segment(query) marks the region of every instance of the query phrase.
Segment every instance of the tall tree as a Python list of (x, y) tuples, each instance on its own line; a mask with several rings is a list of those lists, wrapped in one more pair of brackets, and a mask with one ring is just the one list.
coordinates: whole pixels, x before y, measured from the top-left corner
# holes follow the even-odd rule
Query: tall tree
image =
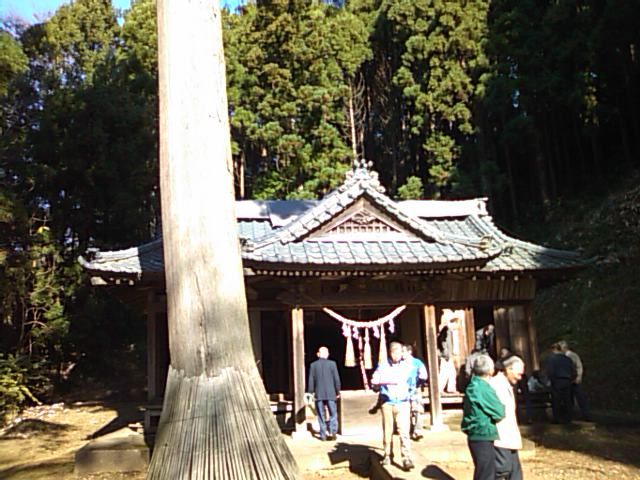
[(485, 18), (488, 4), (486, 0), (454, 2), (444, 0), (394, 1), (373, 2), (361, 0), (355, 9), (370, 21), (374, 60), (365, 65), (371, 118), (367, 151), (380, 153), (376, 163), (384, 175), (390, 175), (389, 182), (394, 190), (411, 176), (421, 177), (430, 196), (447, 194), (458, 181), (462, 146), (475, 132), (472, 114), (472, 107), (481, 75), (486, 65), (482, 42), (486, 29)]
[(243, 274), (234, 205), (230, 136), (226, 95), (225, 70), (220, 9), (208, 0), (196, 0), (186, 3), (176, 0), (160, 0), (158, 5), (160, 123), (160, 161), (165, 267), (171, 361), (163, 409), (148, 477), (154, 479), (199, 478), (234, 479), (243, 478), (266, 479), (297, 478), (298, 471), (270, 409), (251, 349)]
[(246, 165), (246, 171), (251, 180), (251, 194), (257, 198), (312, 198), (323, 195), (342, 180), (352, 158), (348, 106), (351, 93), (350, 85), (360, 64), (369, 54), (366, 28), (362, 21), (346, 9), (320, 2), (278, 0), (274, 2), (251, 3), (243, 7), (241, 13), (228, 18), (225, 43), (228, 47), (231, 122), (236, 160)]

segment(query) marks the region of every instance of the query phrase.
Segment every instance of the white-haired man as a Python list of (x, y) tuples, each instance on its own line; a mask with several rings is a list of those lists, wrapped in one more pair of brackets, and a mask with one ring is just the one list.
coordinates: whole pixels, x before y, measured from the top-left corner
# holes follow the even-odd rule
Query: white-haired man
[(498, 432), (495, 424), (505, 417), (505, 408), (489, 382), (494, 370), (494, 362), (487, 354), (481, 354), (475, 359), (472, 369), (473, 374), (465, 392), (461, 429), (467, 436), (469, 449), (474, 465), (474, 471), (473, 480), (496, 480), (496, 457), (494, 445), (494, 441), (498, 439)]
[(522, 440), (517, 421), (516, 410), (516, 401), (514, 387), (524, 374), (524, 363), (522, 359), (514, 354), (502, 359), (503, 370), (499, 372), (489, 381), (505, 409), (505, 417), (496, 424), (499, 437), (494, 443), (496, 458), (496, 480), (522, 480), (522, 470), (518, 453), (522, 446)]

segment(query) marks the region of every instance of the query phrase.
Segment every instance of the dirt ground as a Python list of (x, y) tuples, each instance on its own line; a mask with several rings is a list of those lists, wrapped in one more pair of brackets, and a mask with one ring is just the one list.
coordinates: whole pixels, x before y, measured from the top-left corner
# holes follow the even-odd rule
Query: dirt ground
[[(89, 475), (82, 477), (73, 474), (73, 454), (90, 439), (136, 422), (140, 414), (135, 405), (125, 404), (58, 403), (28, 409), (7, 428), (0, 431), (0, 479), (8, 480), (73, 479), (99, 480), (144, 479), (143, 473)], [(523, 428), (527, 437), (535, 441), (537, 446), (535, 458), (522, 461), (527, 480), (556, 479), (578, 480), (621, 479), (640, 479), (640, 424), (606, 422), (571, 426), (539, 425)], [(467, 464), (433, 464), (424, 469), (421, 477), (463, 480), (471, 478), (472, 470)], [(346, 461), (337, 468), (305, 473), (308, 480), (329, 480), (366, 478), (366, 472), (356, 468), (351, 472)], [(419, 442), (414, 448), (420, 448)]]

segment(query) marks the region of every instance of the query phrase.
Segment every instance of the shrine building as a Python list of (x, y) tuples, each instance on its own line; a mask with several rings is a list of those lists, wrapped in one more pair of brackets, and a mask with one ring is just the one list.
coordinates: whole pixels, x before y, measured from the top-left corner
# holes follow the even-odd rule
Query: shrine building
[[(461, 394), (441, 393), (438, 376), (437, 335), (445, 323), (453, 332), (453, 361), (459, 369), (474, 346), (476, 332), (491, 324), (495, 327), (493, 354), (505, 345), (524, 359), (528, 372), (539, 368), (539, 356), (531, 307), (539, 285), (562, 279), (586, 264), (576, 253), (544, 247), (510, 237), (498, 228), (487, 211), (486, 198), (454, 201), (421, 200), (395, 201), (386, 196), (376, 174), (360, 163), (350, 172), (342, 185), (319, 200), (236, 201), (236, 209), (247, 296), (251, 336), (256, 363), (283, 427), (299, 431), (307, 430), (304, 395), (308, 369), (321, 345), (327, 346), (339, 369), (344, 391), (340, 419), (342, 431), (353, 427), (353, 407), (344, 403), (366, 394), (369, 380), (379, 359), (385, 356), (387, 342), (396, 339), (414, 346), (414, 354), (427, 364), (430, 380), (424, 397), (430, 408), (433, 426), (442, 424), (442, 403), (460, 401)], [(160, 413), (169, 360), (162, 238), (140, 246), (118, 251), (91, 251), (79, 260), (92, 277), (92, 284), (109, 286), (130, 299), (143, 300), (147, 324), (148, 407), (144, 425), (152, 431)]]

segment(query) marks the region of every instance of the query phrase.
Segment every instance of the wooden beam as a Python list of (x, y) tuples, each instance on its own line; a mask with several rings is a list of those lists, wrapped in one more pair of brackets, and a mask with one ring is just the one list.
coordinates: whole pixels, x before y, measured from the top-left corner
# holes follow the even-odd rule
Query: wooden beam
[(300, 308), (295, 308), (291, 310), (291, 318), (293, 370), (293, 389), (294, 409), (293, 414), (294, 428), (295, 432), (299, 434), (307, 432), (306, 419), (306, 412), (304, 399), (305, 387), (306, 383), (305, 378), (304, 345), (304, 311)]
[(429, 377), (430, 410), (431, 416), (431, 429), (438, 430), (444, 429), (444, 426), (440, 393), (440, 388), (438, 378), (437, 332), (436, 327), (436, 310), (434, 305), (424, 305), (424, 320), (427, 344), (427, 365)]

